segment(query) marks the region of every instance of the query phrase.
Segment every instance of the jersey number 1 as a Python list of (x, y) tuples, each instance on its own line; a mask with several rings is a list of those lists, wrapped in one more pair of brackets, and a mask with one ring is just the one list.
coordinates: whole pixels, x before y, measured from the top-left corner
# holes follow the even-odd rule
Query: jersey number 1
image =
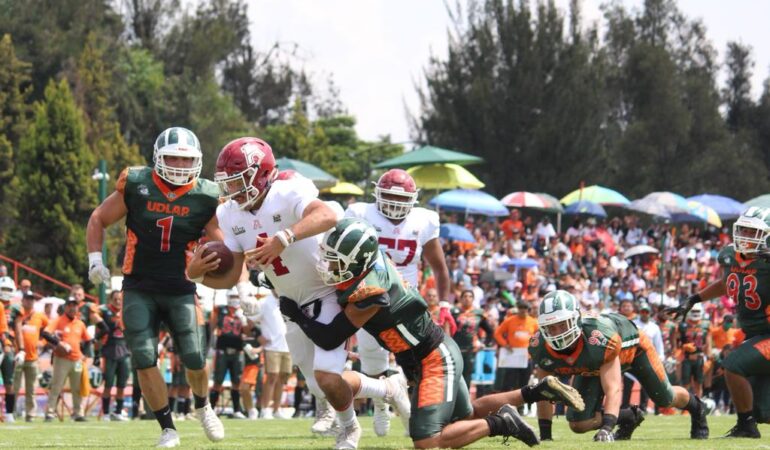
[[(289, 269), (283, 265), (283, 262), (280, 255), (273, 260), (271, 264), (277, 277), (283, 275), (290, 273)], [(266, 238), (268, 237), (267, 233), (261, 233), (257, 236), (261, 238)], [(257, 240), (256, 247), (257, 249), (263, 245), (261, 241)]]
[(758, 281), (754, 275), (744, 275), (742, 287), (738, 274), (732, 273), (727, 277), (726, 287), (727, 293), (730, 298), (738, 304), (740, 295), (740, 288), (743, 287), (743, 295), (746, 308), (750, 310), (758, 310), (761, 306), (761, 299), (756, 290)]
[(160, 252), (170, 252), (170, 239), (174, 216), (169, 216), (156, 220), (156, 226), (161, 228), (161, 235)]

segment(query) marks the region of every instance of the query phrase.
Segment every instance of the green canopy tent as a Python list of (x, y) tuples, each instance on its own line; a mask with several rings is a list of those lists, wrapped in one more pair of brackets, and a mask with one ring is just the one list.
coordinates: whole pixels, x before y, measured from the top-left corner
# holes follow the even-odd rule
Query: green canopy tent
[(314, 165), (301, 161), (284, 157), (278, 159), (276, 162), (277, 166), (280, 171), (292, 170), (311, 180), (316, 186), (319, 189), (335, 186), (338, 180), (333, 176)]
[(397, 168), (406, 168), (414, 166), (433, 164), (456, 164), (461, 166), (481, 163), (485, 161), (481, 158), (476, 156), (454, 151), (431, 146), (424, 146), (379, 163), (373, 167), (378, 169)]

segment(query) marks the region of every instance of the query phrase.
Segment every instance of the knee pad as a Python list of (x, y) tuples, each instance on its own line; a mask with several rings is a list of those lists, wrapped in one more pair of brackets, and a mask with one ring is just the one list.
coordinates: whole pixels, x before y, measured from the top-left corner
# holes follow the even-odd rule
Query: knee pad
[(157, 358), (156, 351), (158, 350), (151, 345), (151, 341), (147, 341), (147, 344), (137, 345), (132, 346), (131, 351), (131, 358), (132, 366), (138, 370), (145, 369), (156, 366), (157, 364)]
[(185, 353), (180, 356), (180, 358), (183, 364), (187, 369), (194, 370), (200, 370), (204, 368), (206, 360), (204, 355), (202, 351), (198, 351), (196, 352)]

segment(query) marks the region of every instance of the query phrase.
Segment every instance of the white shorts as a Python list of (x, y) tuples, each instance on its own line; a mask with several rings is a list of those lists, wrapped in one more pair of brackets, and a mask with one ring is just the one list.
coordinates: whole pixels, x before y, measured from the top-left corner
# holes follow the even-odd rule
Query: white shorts
[[(314, 371), (320, 371), (341, 374), (344, 370), (347, 357), (347, 351), (344, 344), (332, 350), (325, 350), (314, 344), (294, 322), (287, 322), (287, 328), (286, 339), (293, 362), (300, 370), (305, 377), (310, 391), (315, 395), (322, 398), (326, 397), (319, 387), (314, 376)], [(321, 323), (327, 324), (331, 322), (335, 316), (342, 311), (341, 307), (337, 302), (337, 294), (333, 293), (321, 299), (302, 306), (308, 316)]]
[(362, 328), (356, 332), (356, 336), (358, 343), (358, 352), (361, 363), (361, 372), (370, 376), (376, 376), (388, 370), (389, 366), (389, 351), (383, 348), (371, 334)]

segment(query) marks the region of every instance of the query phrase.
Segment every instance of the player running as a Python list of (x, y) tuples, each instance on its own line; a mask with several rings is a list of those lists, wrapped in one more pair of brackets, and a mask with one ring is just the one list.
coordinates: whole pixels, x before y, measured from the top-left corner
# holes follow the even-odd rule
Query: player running
[[(404, 283), (394, 264), (379, 247), (376, 231), (371, 225), (358, 219), (345, 218), (325, 234), (322, 243), (322, 257), (317, 268), (326, 283), (335, 286), (339, 304), (343, 309), (328, 324), (309, 317), (291, 299), (281, 298), (281, 311), (293, 321), (321, 348), (333, 348), (343, 343), (361, 327), (377, 339), (379, 344), (393, 353), (413, 386), (411, 401), (412, 414), (409, 423), (409, 431), (416, 448), (456, 448), (465, 446), (487, 436), (514, 437), (533, 447), (539, 442), (533, 430), (521, 419), (515, 407), (526, 402), (556, 400), (563, 401), (578, 409), (583, 409), (580, 393), (549, 376), (538, 384), (515, 391), (486, 396), (471, 402), (467, 388), (462, 379), (463, 362), (458, 347), (431, 319), (426, 303), (416, 290)], [(366, 383), (354, 373), (345, 372), (344, 377), (354, 391), (368, 389)]]
[(733, 226), (733, 244), (724, 247), (717, 257), (722, 270), (722, 280), (712, 283), (701, 291), (691, 296), (677, 308), (672, 309), (676, 317), (685, 316), (698, 303), (725, 295), (731, 296), (737, 306), (737, 318), (746, 336), (744, 342), (730, 352), (729, 356), (722, 362), (725, 372), (725, 380), (737, 412), (737, 424), (727, 433), (726, 437), (761, 438), (757, 423), (770, 423), (770, 325), (770, 260), (770, 208), (751, 207), (740, 216)]
[[(557, 290), (546, 295), (540, 303), (538, 321), (539, 331), (530, 341), (529, 353), (537, 367), (538, 377), (554, 374), (560, 376), (574, 376), (572, 386), (584, 396), (585, 408), (582, 412), (569, 408), (566, 417), (573, 432), (580, 433), (597, 430), (593, 441), (627, 440), (644, 419), (642, 411), (636, 405), (621, 410), (622, 394), (622, 373), (627, 372), (634, 376), (657, 405), (664, 407), (669, 406), (687, 410), (691, 417), (690, 438), (695, 439), (707, 439), (709, 434), (704, 403), (681, 386), (672, 386), (669, 382), (662, 364), (648, 337), (629, 320), (618, 313), (587, 317), (581, 317), (578, 300), (567, 291)], [(541, 440), (551, 440), (551, 422), (553, 410), (547, 403), (537, 404)], [(617, 423), (619, 429), (613, 434), (613, 429)]]
[[(154, 167), (130, 167), (122, 172), (116, 184), (116, 189), (91, 215), (87, 228), (87, 243), (89, 254), (89, 278), (96, 285), (110, 280), (110, 271), (103, 265), (101, 251), (105, 228), (125, 217), (127, 232), (126, 250), (123, 265), (123, 319), (125, 338), (131, 353), (132, 366), (137, 369), (139, 384), (162, 429), (158, 447), (174, 447), (180, 445), (168, 402), (166, 385), (157, 365), (158, 335), (161, 322), (165, 323), (173, 337), (176, 348), (187, 371), (187, 377), (193, 390), (196, 413), (209, 440), (216, 441), (224, 439), (224, 427), (208, 403), (208, 377), (204, 347), (204, 323), (202, 313), (194, 298), (195, 286), (185, 275), (188, 258), (187, 254), (204, 232), (211, 239), (222, 239), (215, 214), (218, 203), (218, 191), (215, 184), (199, 177), (202, 166), (202, 154), (198, 139), (189, 129), (174, 127), (161, 132), (154, 145)], [(211, 270), (219, 264), (214, 253), (202, 262), (199, 256), (188, 262)]]
[[(219, 289), (231, 288), (238, 281), (244, 258), (253, 266), (260, 268), (277, 293), (295, 300), (300, 308), (313, 318), (328, 323), (341, 310), (333, 288), (324, 284), (315, 268), (319, 259), (321, 233), (332, 227), (341, 213), (317, 198), (318, 191), (310, 180), (299, 176), (283, 180), (276, 180), (277, 170), (272, 150), (266, 142), (258, 138), (244, 137), (228, 143), (222, 150), (217, 161), (217, 178), (224, 202), (218, 207), (217, 214), (224, 236), (224, 242), (233, 253), (234, 267), (221, 277), (206, 276), (204, 271), (188, 271), (190, 278), (202, 277), (205, 285)], [(347, 352), (342, 343), (332, 348), (321, 348), (314, 344), (295, 326), (289, 326), (286, 337), (292, 359), (306, 377), (311, 391), (318, 397), (326, 397), (337, 412), (340, 428), (337, 435), (336, 448), (356, 448), (361, 432), (353, 406), (353, 393), (341, 376), (347, 357)], [(398, 385), (392, 380), (376, 380), (367, 378), (376, 389), (372, 397), (386, 397), (398, 407), (398, 398), (406, 395), (404, 387)], [(242, 305), (247, 314), (252, 307)], [(409, 415), (408, 407), (403, 413)]]
[[(439, 239), (439, 218), (437, 212), (414, 206), (417, 202), (418, 192), (415, 181), (407, 172), (401, 169), (391, 169), (383, 174), (376, 183), (374, 191), (375, 203), (356, 202), (350, 205), (345, 212), (345, 217), (359, 218), (373, 225), (377, 231), (380, 246), (395, 264), (403, 279), (414, 287), (418, 287), (419, 262), (424, 257), (434, 275), (440, 300), (446, 300), (449, 294), (450, 282), (443, 251)], [(356, 334), (361, 371), (371, 377), (379, 377), (387, 374), (389, 362), (389, 352), (381, 347), (373, 336), (362, 328)], [(377, 436), (386, 436), (390, 428), (390, 418), (387, 405), (375, 399), (374, 406), (373, 428)]]

